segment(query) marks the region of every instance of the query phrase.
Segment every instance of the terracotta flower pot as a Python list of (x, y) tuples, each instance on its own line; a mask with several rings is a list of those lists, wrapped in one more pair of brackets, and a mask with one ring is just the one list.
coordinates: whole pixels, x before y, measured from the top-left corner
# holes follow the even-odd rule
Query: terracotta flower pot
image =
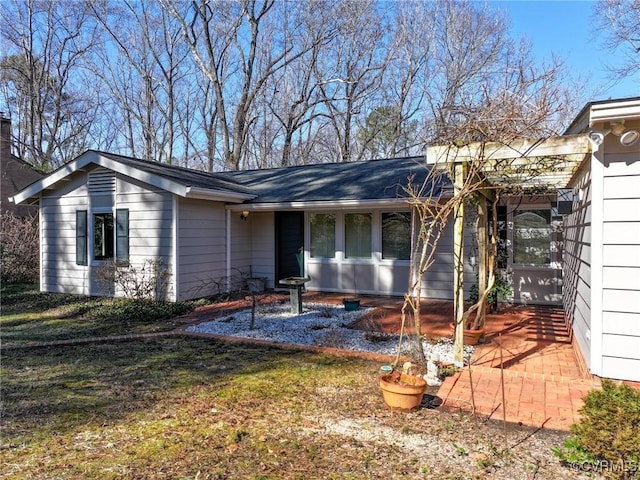
[(380, 385), (385, 403), (390, 409), (400, 411), (408, 412), (416, 410), (420, 407), (427, 384), (426, 381), (421, 378), (403, 374), (391, 373), (380, 377)]
[(463, 332), (463, 343), (466, 345), (478, 345), (480, 338), (484, 337), (485, 328), (482, 328), (474, 330), (469, 330), (465, 329)]
[[(466, 345), (478, 345), (479, 341), (484, 335), (486, 330), (485, 327), (478, 329), (463, 329), (463, 343)], [(455, 326), (453, 322), (450, 325), (451, 332), (454, 333), (455, 331)]]

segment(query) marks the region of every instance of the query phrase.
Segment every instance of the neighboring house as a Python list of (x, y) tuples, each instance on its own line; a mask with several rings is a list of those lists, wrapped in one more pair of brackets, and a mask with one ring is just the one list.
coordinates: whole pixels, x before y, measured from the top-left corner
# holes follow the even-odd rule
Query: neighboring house
[(2, 214), (9, 212), (21, 217), (38, 215), (38, 207), (23, 205), (17, 205), (9, 201), (9, 198), (30, 184), (44, 177), (41, 173), (33, 169), (30, 165), (11, 153), (11, 120), (0, 111), (0, 210)]
[[(118, 259), (136, 266), (148, 259), (163, 261), (168, 273), (167, 299), (178, 300), (210, 295), (238, 272), (267, 279), (267, 287), (277, 287), (281, 278), (303, 275), (310, 277), (307, 289), (337, 292), (401, 295), (408, 289), (411, 211), (403, 189), (409, 177), (420, 183), (429, 172), (429, 157), (417, 157), (210, 174), (102, 152), (89, 151), (14, 196), (16, 203), (38, 201), (41, 215), (41, 290), (103, 295), (115, 290), (99, 274), (106, 260)], [(553, 188), (571, 187), (576, 191), (573, 213), (563, 219), (557, 215), (555, 195), (506, 199), (499, 209), (501, 223), (508, 225), (503, 239), (508, 248), (502, 266), (512, 279), (515, 302), (565, 305), (577, 342), (592, 372), (607, 377), (640, 380), (640, 265), (639, 214), (640, 142), (625, 147), (613, 146), (618, 139), (613, 135), (604, 136), (604, 147), (592, 153), (587, 137), (592, 127), (605, 128), (616, 119), (624, 119), (628, 128), (640, 129), (640, 98), (589, 104), (564, 136), (536, 143), (521, 150), (503, 149), (518, 161), (543, 157), (560, 166), (545, 180)], [(433, 298), (453, 299), (453, 226), (449, 224), (425, 280), (423, 295)], [(474, 283), (474, 238), (465, 233), (463, 254), (465, 291)], [(445, 196), (454, 192), (449, 181), (435, 187)], [(615, 173), (620, 176), (611, 184), (602, 181)], [(562, 229), (567, 237), (563, 256)]]

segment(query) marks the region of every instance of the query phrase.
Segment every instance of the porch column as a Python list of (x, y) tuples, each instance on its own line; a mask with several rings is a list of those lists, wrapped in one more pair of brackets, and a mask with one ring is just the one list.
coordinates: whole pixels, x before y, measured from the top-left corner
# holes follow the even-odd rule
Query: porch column
[[(464, 202), (461, 197), (454, 206), (454, 238), (453, 242), (454, 252), (454, 296), (454, 316), (455, 322), (454, 351), (454, 365), (461, 367), (464, 361), (463, 336), (464, 289)], [(454, 195), (458, 196), (464, 185), (465, 167), (463, 163), (456, 163), (454, 166), (453, 184), (454, 188)]]

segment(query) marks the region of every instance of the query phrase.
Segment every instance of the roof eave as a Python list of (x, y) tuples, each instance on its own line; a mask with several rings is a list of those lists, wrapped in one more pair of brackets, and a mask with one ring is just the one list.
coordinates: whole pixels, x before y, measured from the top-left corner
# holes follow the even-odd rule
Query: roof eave
[(131, 166), (125, 163), (104, 156), (94, 151), (88, 151), (44, 178), (35, 182), (9, 199), (18, 205), (32, 198), (37, 198), (42, 191), (53, 188), (59, 182), (92, 164), (104, 167), (140, 181), (185, 198), (195, 198), (228, 202), (240, 202), (253, 199), (255, 196), (248, 194), (235, 192), (224, 189), (210, 189), (185, 185), (155, 174)]
[(257, 197), (254, 195), (246, 194), (224, 190), (213, 189), (209, 189), (198, 187), (192, 187), (190, 186), (185, 189), (184, 197), (186, 198), (216, 201), (237, 203), (251, 200)]
[(370, 199), (353, 199), (321, 201), (302, 201), (280, 202), (262, 202), (227, 205), (226, 208), (232, 211), (266, 211), (289, 210), (318, 210), (330, 208), (336, 209), (361, 208), (383, 208), (392, 205), (409, 205), (410, 198), (397, 197), (399, 198)]

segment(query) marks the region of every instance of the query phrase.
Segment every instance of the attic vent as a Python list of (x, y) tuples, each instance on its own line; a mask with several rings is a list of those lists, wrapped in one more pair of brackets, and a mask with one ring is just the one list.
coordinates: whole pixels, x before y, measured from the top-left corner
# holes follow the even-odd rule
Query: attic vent
[(88, 188), (90, 193), (108, 193), (115, 192), (115, 172), (105, 169), (97, 169), (89, 172), (88, 183)]

